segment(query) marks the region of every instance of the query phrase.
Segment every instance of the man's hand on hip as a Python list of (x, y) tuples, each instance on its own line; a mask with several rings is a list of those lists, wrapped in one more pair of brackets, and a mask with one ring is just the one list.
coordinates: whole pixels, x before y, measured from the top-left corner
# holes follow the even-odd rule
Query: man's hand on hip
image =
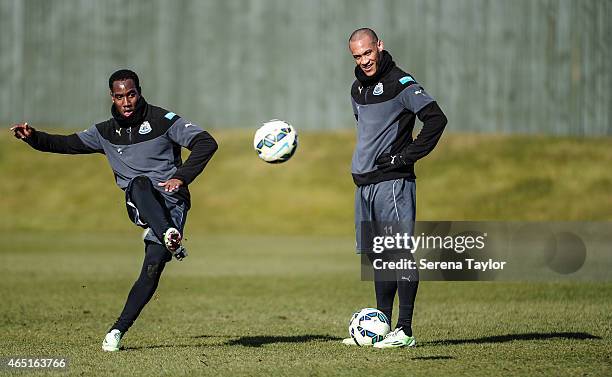
[(177, 189), (185, 183), (179, 179), (173, 178), (164, 182), (158, 183), (158, 186), (163, 186), (165, 191), (168, 192), (172, 192), (176, 190), (179, 190)]

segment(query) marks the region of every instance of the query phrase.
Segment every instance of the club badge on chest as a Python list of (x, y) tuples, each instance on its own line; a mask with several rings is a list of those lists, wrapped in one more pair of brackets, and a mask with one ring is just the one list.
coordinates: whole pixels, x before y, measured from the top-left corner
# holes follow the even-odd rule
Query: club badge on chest
[(374, 88), (373, 93), (373, 95), (379, 95), (383, 94), (383, 85), (382, 83), (378, 83)]
[(140, 126), (139, 130), (139, 134), (143, 134), (141, 135), (148, 134), (152, 129), (150, 124), (148, 121), (144, 121)]

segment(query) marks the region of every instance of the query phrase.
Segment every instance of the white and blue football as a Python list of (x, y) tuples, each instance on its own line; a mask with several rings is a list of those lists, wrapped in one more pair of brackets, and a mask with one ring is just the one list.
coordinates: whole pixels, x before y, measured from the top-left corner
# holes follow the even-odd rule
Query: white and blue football
[(390, 330), (390, 320), (380, 311), (373, 308), (365, 308), (352, 315), (349, 325), (349, 334), (358, 346), (370, 346), (379, 341), (383, 340)]
[(298, 136), (293, 126), (286, 122), (278, 119), (273, 119), (263, 124), (255, 133), (253, 145), (259, 157), (263, 160), (269, 163), (281, 163), (290, 159), (296, 151), (298, 143)]

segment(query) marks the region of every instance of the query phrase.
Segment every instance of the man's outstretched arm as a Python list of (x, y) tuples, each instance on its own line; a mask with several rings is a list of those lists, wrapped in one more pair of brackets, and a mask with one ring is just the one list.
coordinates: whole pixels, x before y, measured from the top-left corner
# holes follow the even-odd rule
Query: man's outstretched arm
[(80, 137), (78, 133), (67, 135), (55, 135), (36, 130), (28, 125), (27, 122), (13, 125), (10, 129), (16, 138), (23, 140), (33, 148), (40, 151), (47, 152), (65, 154), (87, 154), (91, 153), (102, 152), (101, 149), (95, 149), (95, 143), (90, 143), (93, 145), (86, 145), (81, 138), (82, 137), (88, 137), (87, 133), (92, 129), (81, 132), (82, 136)]

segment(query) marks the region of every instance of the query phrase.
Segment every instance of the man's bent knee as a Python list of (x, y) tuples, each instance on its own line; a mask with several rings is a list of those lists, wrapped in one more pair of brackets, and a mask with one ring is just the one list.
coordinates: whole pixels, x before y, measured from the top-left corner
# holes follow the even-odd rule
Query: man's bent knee
[(132, 185), (131, 183), (132, 189), (146, 190), (149, 189), (153, 187), (153, 185), (151, 181), (148, 177), (144, 176), (136, 176), (132, 181)]

